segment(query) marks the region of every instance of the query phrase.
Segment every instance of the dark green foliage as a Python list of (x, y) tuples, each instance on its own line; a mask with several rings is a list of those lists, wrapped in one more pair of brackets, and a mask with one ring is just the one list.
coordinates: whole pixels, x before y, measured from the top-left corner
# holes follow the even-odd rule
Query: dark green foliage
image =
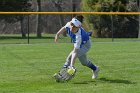
[[(87, 15), (85, 16), (87, 20), (90, 24), (93, 24), (93, 28), (94, 28), (97, 35), (96, 37), (111, 37), (111, 32), (113, 31), (114, 38), (115, 37), (137, 37), (138, 35), (138, 16), (136, 15), (113, 15), (115, 16), (107, 15)], [(87, 1), (83, 1), (83, 11), (104, 12), (137, 12), (138, 10), (138, 2), (135, 0), (129, 1), (128, 3), (128, 0), (85, 0)], [(113, 20), (113, 29), (111, 28), (112, 22)]]
[[(0, 0), (0, 11), (3, 12), (19, 12), (32, 11), (31, 6), (32, 5), (30, 0)], [(5, 21), (12, 23), (10, 22), (15, 22), (21, 19), (22, 17), (22, 15), (0, 15), (0, 20), (5, 19), (3, 20), (7, 20)]]
[(28, 1), (30, 0), (0, 0), (0, 4), (1, 6), (0, 11), (10, 12), (15, 11), (13, 12), (17, 11), (20, 12), (24, 11), (28, 11), (31, 9), (29, 9), (31, 5), (32, 4)]

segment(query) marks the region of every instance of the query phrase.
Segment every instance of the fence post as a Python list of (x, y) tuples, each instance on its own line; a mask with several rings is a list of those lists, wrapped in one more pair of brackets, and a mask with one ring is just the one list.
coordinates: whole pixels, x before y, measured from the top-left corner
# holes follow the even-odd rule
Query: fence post
[(114, 35), (113, 22), (113, 15), (111, 15), (111, 28), (112, 32), (111, 30), (112, 34), (112, 43), (114, 40)]
[(28, 23), (27, 21), (28, 27), (28, 32), (27, 30), (28, 34), (28, 45), (30, 43), (29, 40), (29, 29), (30, 25), (28, 24), (30, 24), (29, 19), (29, 14), (27, 15), (28, 17)]

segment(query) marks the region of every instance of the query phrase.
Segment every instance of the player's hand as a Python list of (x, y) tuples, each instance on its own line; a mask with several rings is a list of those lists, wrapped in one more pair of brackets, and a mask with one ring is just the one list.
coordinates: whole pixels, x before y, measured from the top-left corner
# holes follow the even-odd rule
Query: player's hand
[(68, 69), (74, 69), (76, 67), (72, 66), (68, 66)]
[(58, 36), (56, 34), (55, 38), (54, 42), (55, 40), (55, 43), (58, 43)]

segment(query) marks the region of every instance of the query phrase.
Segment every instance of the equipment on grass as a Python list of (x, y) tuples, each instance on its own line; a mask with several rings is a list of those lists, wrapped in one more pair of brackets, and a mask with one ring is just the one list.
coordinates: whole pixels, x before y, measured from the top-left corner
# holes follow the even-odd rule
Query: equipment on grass
[(54, 78), (56, 81), (57, 82), (62, 82), (69, 81), (74, 77), (76, 72), (76, 68), (72, 67), (73, 68), (68, 67), (66, 68), (62, 68), (59, 72), (54, 74)]

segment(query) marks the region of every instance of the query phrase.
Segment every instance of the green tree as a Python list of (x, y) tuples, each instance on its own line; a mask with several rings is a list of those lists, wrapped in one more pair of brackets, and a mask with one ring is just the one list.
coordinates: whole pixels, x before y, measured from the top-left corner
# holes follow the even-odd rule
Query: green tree
[[(137, 37), (138, 29), (138, 20), (137, 22), (138, 17), (134, 15), (129, 16), (123, 15), (113, 15), (115, 16), (107, 15), (87, 15), (85, 16), (88, 23), (89, 22), (93, 26), (96, 37), (111, 37), (111, 32), (114, 31), (114, 37)], [(134, 11), (138, 11), (137, 4), (136, 5), (135, 0), (131, 1), (131, 0), (128, 2), (128, 0), (84, 0), (82, 1), (84, 5), (83, 6), (83, 11), (87, 11), (100, 12), (121, 12)], [(111, 23), (113, 20), (113, 30), (111, 27), (112, 24)], [(132, 28), (134, 29), (131, 29)]]

